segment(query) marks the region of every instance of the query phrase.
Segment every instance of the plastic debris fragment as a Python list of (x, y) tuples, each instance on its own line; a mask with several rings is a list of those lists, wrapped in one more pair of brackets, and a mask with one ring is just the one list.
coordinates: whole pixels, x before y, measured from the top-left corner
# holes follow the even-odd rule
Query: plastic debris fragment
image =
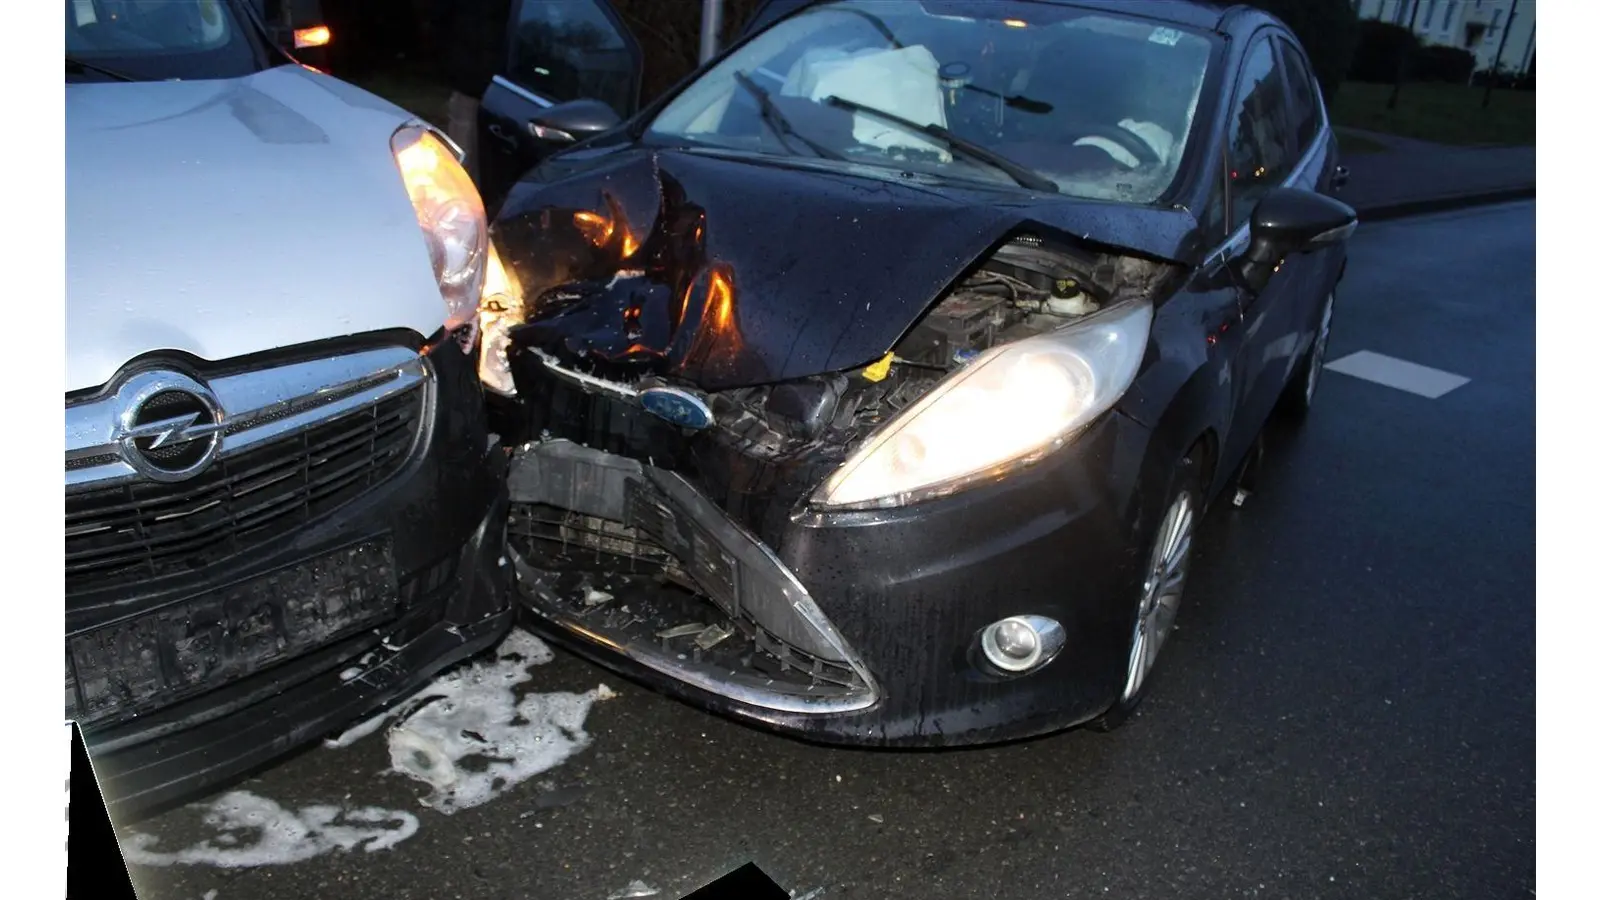
[(713, 625), (706, 628), (697, 635), (694, 642), (695, 646), (702, 650), (709, 650), (729, 637), (732, 633), (732, 628)]

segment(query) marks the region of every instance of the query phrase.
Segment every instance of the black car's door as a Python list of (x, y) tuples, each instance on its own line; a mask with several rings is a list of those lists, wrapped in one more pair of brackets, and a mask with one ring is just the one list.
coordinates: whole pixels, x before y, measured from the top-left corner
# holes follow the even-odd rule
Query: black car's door
[[(1309, 187), (1291, 128), (1286, 101), (1287, 86), (1270, 28), (1257, 33), (1247, 47), (1235, 86), (1228, 122), (1226, 155), (1230, 238), (1225, 251), (1230, 258), (1242, 256), (1249, 243), (1249, 221), (1256, 204), (1273, 188), (1289, 185)], [(1292, 367), (1301, 318), (1303, 258), (1290, 258), (1259, 293), (1240, 291), (1242, 337), (1234, 375), (1234, 415), (1223, 450), (1223, 463), (1230, 471), (1241, 459), (1267, 420)]]
[(495, 208), (513, 183), (544, 157), (566, 146), (560, 137), (530, 123), (541, 111), (561, 103), (581, 99), (602, 101), (624, 119), (638, 108), (642, 71), (640, 46), (608, 0), (514, 0), (503, 61), (482, 98), (478, 115), (478, 185), (488, 207)]
[[(1299, 177), (1295, 181), (1296, 187), (1327, 193), (1336, 191), (1341, 177), (1337, 149), (1318, 84), (1302, 50), (1284, 35), (1275, 39), (1288, 86), (1287, 109), (1293, 139), (1301, 160)], [(1300, 316), (1295, 325), (1297, 336), (1294, 359), (1299, 360), (1314, 339), (1320, 323), (1324, 302), (1338, 280), (1346, 252), (1346, 243), (1339, 243), (1297, 258), (1293, 268), (1287, 267), (1295, 279)]]

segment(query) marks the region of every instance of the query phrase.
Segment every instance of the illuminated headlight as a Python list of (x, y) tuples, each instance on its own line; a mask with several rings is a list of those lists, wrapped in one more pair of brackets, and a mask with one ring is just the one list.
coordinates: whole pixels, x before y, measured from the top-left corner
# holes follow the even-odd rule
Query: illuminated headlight
[(426, 242), (433, 270), (446, 308), (446, 328), (452, 331), (475, 323), (488, 257), (488, 223), (481, 197), (454, 150), (429, 127), (415, 124), (402, 127), (391, 138), (391, 147)]
[(856, 509), (898, 506), (949, 493), (1036, 460), (1065, 444), (1079, 431), (1112, 407), (1132, 385), (1144, 356), (1154, 312), (1146, 300), (1116, 306), (1053, 332), (990, 349), (948, 378), (872, 436), (814, 493), (813, 504), (823, 509)]
[(486, 388), (507, 396), (516, 394), (507, 356), (508, 333), (511, 328), (522, 321), (521, 295), (513, 274), (503, 264), (496, 249), (491, 241), (483, 288), (479, 316), (481, 340), (479, 369), (480, 379)]

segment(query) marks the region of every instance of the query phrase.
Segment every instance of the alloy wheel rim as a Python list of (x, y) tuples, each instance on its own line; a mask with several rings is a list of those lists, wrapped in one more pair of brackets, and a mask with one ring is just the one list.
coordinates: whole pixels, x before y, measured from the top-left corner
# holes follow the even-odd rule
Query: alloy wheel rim
[(1306, 387), (1305, 398), (1308, 403), (1313, 398), (1320, 379), (1320, 374), (1323, 367), (1330, 330), (1334, 299), (1331, 292), (1324, 305), (1318, 332), (1313, 345)]
[(1171, 632), (1186, 581), (1195, 522), (1195, 510), (1192, 495), (1183, 491), (1174, 501), (1167, 511), (1157, 535), (1144, 581), (1129, 660), (1128, 672), (1122, 699), (1127, 702), (1139, 693), (1154, 666), (1156, 658)]

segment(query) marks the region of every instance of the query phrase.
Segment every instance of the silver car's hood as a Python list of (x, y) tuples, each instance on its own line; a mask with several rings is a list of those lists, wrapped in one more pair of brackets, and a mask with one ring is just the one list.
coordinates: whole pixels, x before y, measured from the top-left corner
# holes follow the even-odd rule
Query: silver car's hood
[(399, 327), (430, 335), (444, 322), (444, 310), (417, 221), (391, 154), (389, 138), (408, 115), (385, 101), (337, 80), (292, 65), (240, 79), (190, 82), (71, 84), (66, 88), (67, 282), (67, 392), (105, 384), (128, 359), (154, 350), (174, 350), (217, 360), (338, 336)]

